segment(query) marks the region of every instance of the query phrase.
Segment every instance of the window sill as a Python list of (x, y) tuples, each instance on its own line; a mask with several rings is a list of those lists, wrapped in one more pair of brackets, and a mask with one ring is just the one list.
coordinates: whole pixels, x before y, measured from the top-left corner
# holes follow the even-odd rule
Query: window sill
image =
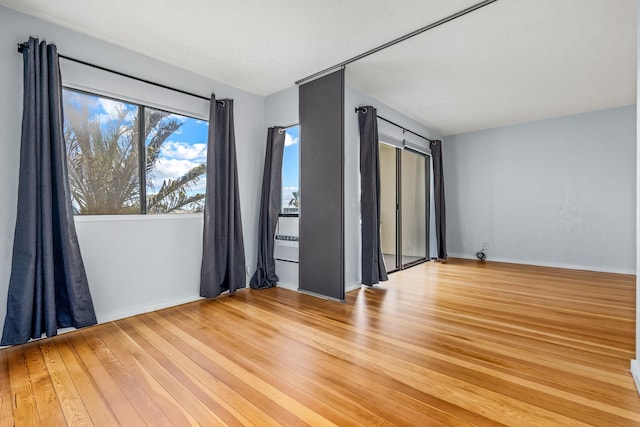
[(127, 221), (174, 220), (201, 220), (203, 217), (203, 213), (185, 213), (181, 214), (134, 214), (128, 215), (124, 214), (120, 215), (74, 215), (74, 222), (104, 222)]

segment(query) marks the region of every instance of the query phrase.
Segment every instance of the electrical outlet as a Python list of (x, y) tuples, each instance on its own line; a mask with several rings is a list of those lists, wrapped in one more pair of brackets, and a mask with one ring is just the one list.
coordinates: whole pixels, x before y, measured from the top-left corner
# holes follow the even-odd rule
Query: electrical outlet
[(483, 241), (483, 250), (487, 250), (490, 249), (490, 246), (488, 241)]
[(462, 243), (463, 248), (467, 248), (467, 241), (465, 240), (463, 240)]

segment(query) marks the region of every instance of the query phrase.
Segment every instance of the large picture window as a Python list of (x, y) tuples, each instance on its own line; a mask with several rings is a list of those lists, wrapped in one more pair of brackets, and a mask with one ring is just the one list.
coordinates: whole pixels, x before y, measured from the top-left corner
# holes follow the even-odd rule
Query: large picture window
[(182, 213), (199, 212), (204, 208), (208, 122), (194, 118), (136, 104), (70, 89), (64, 89), (64, 127), (68, 161), (68, 170), (74, 213), (82, 215), (156, 213)]
[(300, 198), (300, 125), (297, 125), (286, 128), (282, 168), (281, 215), (288, 216), (286, 215), (295, 216), (299, 214)]

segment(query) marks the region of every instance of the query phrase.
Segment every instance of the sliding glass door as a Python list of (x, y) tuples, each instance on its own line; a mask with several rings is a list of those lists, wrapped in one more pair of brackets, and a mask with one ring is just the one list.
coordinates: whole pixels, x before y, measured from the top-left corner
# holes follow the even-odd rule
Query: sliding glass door
[(400, 211), (401, 217), (401, 266), (406, 267), (424, 261), (428, 258), (428, 230), (427, 213), (428, 189), (427, 180), (427, 157), (423, 154), (406, 150), (400, 150), (401, 156), (401, 186), (400, 190), (401, 198), (401, 207)]
[(421, 153), (381, 143), (379, 144), (381, 188), (380, 192), (381, 212), (381, 246), (388, 272), (399, 270), (426, 261), (429, 257), (428, 249), (429, 199), (429, 181), (430, 174), (428, 157)]

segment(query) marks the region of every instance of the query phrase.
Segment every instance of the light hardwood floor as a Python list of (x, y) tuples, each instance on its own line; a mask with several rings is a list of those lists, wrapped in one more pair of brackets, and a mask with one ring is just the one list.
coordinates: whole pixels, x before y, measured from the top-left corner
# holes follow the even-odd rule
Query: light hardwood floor
[(510, 425), (515, 426), (640, 425), (640, 399), (627, 368), (634, 357), (635, 277), (631, 276), (458, 260), (443, 263), (430, 262), (392, 275), (387, 283), (349, 293), (345, 304), (326, 301), (278, 288), (260, 291), (242, 290), (235, 294), (117, 321), (0, 351), (0, 424), (5, 425), (169, 425), (414, 425)]

